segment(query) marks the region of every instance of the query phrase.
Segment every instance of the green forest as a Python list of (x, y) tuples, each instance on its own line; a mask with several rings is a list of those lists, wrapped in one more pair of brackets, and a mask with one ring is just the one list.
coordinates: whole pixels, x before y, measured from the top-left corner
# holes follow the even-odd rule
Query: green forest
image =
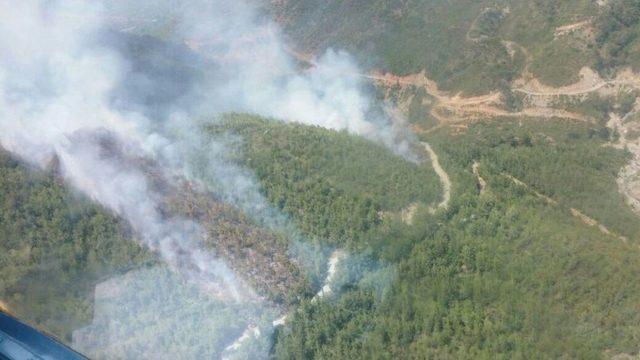
[(290, 215), (303, 231), (331, 245), (358, 248), (384, 221), (383, 213), (396, 213), (415, 202), (427, 205), (437, 202), (441, 195), (441, 185), (428, 159), (420, 164), (402, 159), (383, 146), (345, 132), (337, 132), (321, 128), (264, 119), (253, 116), (235, 114), (224, 117), (221, 123), (209, 126), (209, 130), (213, 137), (241, 136), (235, 153), (229, 156), (236, 162), (248, 167), (254, 171), (266, 196), (275, 207)]
[[(354, 276), (344, 281), (334, 296), (312, 301), (309, 295), (294, 310), (286, 326), (276, 329), (271, 357), (285, 359), (328, 358), (508, 358), (601, 358), (609, 354), (638, 352), (640, 289), (635, 280), (640, 274), (638, 255), (638, 223), (615, 189), (615, 174), (627, 159), (624, 151), (602, 146), (609, 140), (600, 136), (597, 125), (529, 120), (521, 123), (507, 118), (471, 125), (465, 134), (453, 134), (446, 128), (420, 139), (431, 143), (454, 184), (451, 207), (432, 214), (422, 207), (412, 225), (404, 223), (399, 216), (383, 217), (380, 212), (396, 212), (416, 201), (429, 204), (439, 200), (441, 188), (428, 160), (418, 164), (400, 159), (390, 151), (367, 140), (341, 132), (236, 114), (206, 126), (212, 138), (239, 134), (232, 159), (254, 170), (269, 201), (287, 214), (305, 234), (365, 256)], [(0, 218), (3, 276), (1, 297), (15, 313), (58, 334), (66, 334), (91, 320), (93, 286), (105, 276), (153, 262), (154, 257), (135, 245), (121, 221), (64, 187), (54, 172), (35, 171), (2, 153), (0, 180), (3, 188)], [(608, 235), (574, 217), (569, 209), (576, 208), (612, 230)], [(380, 293), (380, 265), (395, 269), (386, 290)], [(487, 188), (481, 192), (470, 165), (477, 161)]]
[(155, 261), (155, 257), (135, 242), (127, 224), (107, 211), (69, 189), (57, 175), (54, 167), (44, 172), (25, 166), (0, 148), (0, 234), (0, 298), (14, 314), (31, 323), (37, 324), (49, 332), (66, 340), (70, 339), (73, 330), (90, 322), (93, 315), (93, 292), (96, 284), (106, 278)]
[[(640, 220), (631, 203), (640, 177), (640, 0), (325, 0), (255, 1), (256, 22), (283, 37), (273, 58), (293, 73), (273, 75), (274, 88), (323, 87), (324, 68), (310, 60), (330, 49), (351, 53), (359, 70), (348, 73), (359, 78), (356, 90), (373, 103), (371, 113), (390, 106), (406, 117), (412, 156), (403, 156), (383, 144), (356, 134), (239, 112), (210, 115), (217, 102), (200, 106), (211, 79), (240, 92), (223, 67), (256, 39), (239, 39), (239, 48), (220, 50), (216, 41), (182, 39), (180, 19), (156, 19), (125, 32), (145, 60), (125, 76), (139, 76), (141, 94), (151, 86), (158, 54), (147, 55), (142, 45), (154, 38), (152, 46), (172, 45), (162, 67), (168, 78), (157, 86), (171, 90), (159, 100), (147, 98), (149, 113), (177, 111), (146, 122), (154, 134), (144, 141), (153, 151), (132, 160), (116, 141), (100, 144), (105, 156), (119, 155), (126, 166), (139, 166), (161, 219), (189, 222), (200, 258), (184, 260), (178, 245), (172, 269), (157, 253), (140, 245), (130, 223), (73, 188), (55, 156), (43, 170), (0, 148), (0, 308), (70, 345), (77, 335), (85, 339), (83, 351), (109, 356), (107, 333), (132, 334), (120, 353), (147, 356), (168, 343), (187, 358), (206, 353), (221, 358), (235, 340), (252, 330), (263, 354), (271, 359), (622, 359), (640, 357)], [(249, 285), (252, 300), (234, 301), (191, 283), (179, 270), (199, 272), (212, 254), (226, 274)], [(182, 118), (197, 117), (198, 142), (182, 150)], [(113, 296), (96, 296), (96, 287), (109, 279), (122, 290)], [(260, 204), (252, 208), (224, 191), (234, 187)], [(137, 115), (140, 109), (115, 96), (112, 102)], [(242, 358), (253, 351), (247, 345), (234, 354)], [(206, 56), (213, 47), (229, 57)], [(182, 89), (172, 81), (191, 76)], [(177, 108), (195, 101), (193, 113)], [(319, 98), (336, 95), (323, 88)], [(427, 78), (402, 76), (424, 72)], [(111, 319), (123, 319), (117, 330)]]
[[(446, 130), (426, 138), (441, 155), (454, 180), (454, 201), (449, 210), (432, 216), (426, 213), (412, 226), (397, 224), (378, 230), (385, 248), (370, 243), (379, 258), (397, 265), (398, 273), (389, 295), (381, 299), (374, 296), (372, 288), (353, 284), (344, 288), (341, 295), (324, 301), (302, 304), (289, 325), (278, 333), (274, 357), (285, 359), (324, 358), (505, 358), (599, 358), (621, 353), (634, 354), (638, 352), (639, 316), (636, 310), (640, 304), (636, 279), (640, 272), (637, 225), (621, 198), (606, 189), (615, 189), (615, 172), (624, 161), (625, 153), (600, 146), (604, 140), (593, 136), (590, 127), (559, 122), (552, 124), (532, 119), (524, 125), (507, 119), (471, 126), (466, 134), (453, 136)], [(573, 205), (628, 236), (626, 241), (583, 223), (567, 209)], [(488, 188), (481, 195), (470, 166), (477, 160)], [(531, 183), (529, 188), (518, 185), (505, 176), (510, 172)], [(558, 202), (552, 205), (535, 193), (543, 192)], [(592, 149), (580, 162), (574, 161), (586, 148)]]

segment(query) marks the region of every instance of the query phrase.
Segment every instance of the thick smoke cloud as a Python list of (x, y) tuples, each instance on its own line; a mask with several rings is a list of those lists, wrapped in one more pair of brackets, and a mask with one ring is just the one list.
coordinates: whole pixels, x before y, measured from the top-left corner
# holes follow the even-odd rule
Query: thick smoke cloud
[[(282, 120), (320, 126), (331, 129), (348, 131), (384, 143), (398, 153), (411, 158), (406, 132), (397, 118), (390, 116), (375, 108), (370, 96), (365, 90), (363, 73), (346, 52), (330, 50), (315, 61), (313, 67), (301, 73), (277, 25), (262, 15), (256, 4), (243, 1), (212, 0), (143, 1), (134, 3), (120, 0), (108, 1), (110, 17), (115, 23), (120, 23), (120, 27), (138, 33), (158, 33), (176, 43), (183, 43), (214, 62), (219, 66), (209, 74), (208, 82), (200, 83), (196, 91), (206, 99), (199, 98), (200, 112), (208, 114), (233, 111), (253, 113)], [(127, 23), (128, 16), (133, 20)]]
[(106, 154), (99, 140), (105, 133), (117, 140), (132, 157), (154, 156), (144, 151), (162, 137), (150, 131), (149, 121), (141, 115), (120, 113), (111, 109), (109, 103), (111, 91), (120, 79), (126, 63), (110, 50), (91, 46), (91, 37), (102, 25), (95, 5), (79, 2), (46, 3), (34, 1), (25, 1), (18, 4), (2, 2), (0, 10), (3, 18), (0, 27), (2, 54), (0, 62), (0, 141), (3, 147), (43, 167), (55, 155), (60, 160), (63, 176), (80, 190), (128, 220), (145, 245), (158, 252), (166, 262), (185, 273), (194, 281), (217, 282), (222, 291), (236, 299), (242, 299), (244, 287), (222, 262), (204, 254), (195, 244), (201, 229), (185, 220), (165, 221), (159, 210), (159, 195), (151, 189), (142, 170), (131, 165), (127, 166), (112, 154)]
[[(236, 303), (259, 301), (251, 288), (221, 260), (201, 246), (203, 232), (200, 225), (186, 219), (166, 218), (162, 211), (162, 193), (151, 184), (149, 177), (136, 159), (149, 159), (159, 166), (165, 179), (184, 178), (210, 185), (226, 199), (272, 227), (285, 223), (284, 217), (269, 207), (251, 173), (224, 160), (227, 144), (202, 137), (202, 125), (229, 111), (245, 112), (351, 132), (384, 143), (398, 153), (411, 157), (403, 131), (380, 111), (376, 111), (361, 82), (360, 71), (348, 55), (342, 52), (330, 51), (318, 59), (316, 66), (302, 73), (288, 51), (277, 26), (261, 16), (254, 6), (240, 0), (178, 1), (0, 0), (0, 145), (29, 162), (43, 168), (55, 157), (59, 160), (61, 175), (75, 188), (129, 221), (143, 245), (155, 250), (172, 269), (200, 288)], [(161, 36), (171, 44), (163, 43), (142, 34)], [(116, 147), (118, 151), (110, 151), (105, 141)], [(142, 59), (139, 46), (146, 47)]]

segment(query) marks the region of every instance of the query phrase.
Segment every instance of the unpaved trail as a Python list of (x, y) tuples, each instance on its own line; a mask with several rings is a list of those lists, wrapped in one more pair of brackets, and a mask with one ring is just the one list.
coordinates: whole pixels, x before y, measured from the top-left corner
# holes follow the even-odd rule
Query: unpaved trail
[(481, 177), (480, 172), (480, 164), (476, 161), (473, 162), (472, 169), (473, 173), (477, 179), (479, 191), (481, 197), (484, 193), (487, 186), (485, 179)]
[(477, 24), (481, 17), (485, 15), (485, 12), (489, 9), (483, 9), (473, 21), (469, 27), (469, 28), (466, 33), (465, 36), (466, 41), (471, 42), (480, 42), (489, 38), (485, 35), (481, 34), (477, 36), (473, 36), (471, 33), (478, 30), (478, 28)]
[(483, 16), (492, 11), (500, 12), (502, 17), (510, 13), (510, 9), (508, 5), (507, 7), (500, 9), (493, 7), (487, 7), (483, 8), (481, 12), (478, 14), (470, 25), (465, 35), (465, 40), (469, 42), (473, 42), (477, 43), (489, 39), (488, 35), (480, 34), (475, 36), (471, 34), (474, 32), (479, 32), (478, 23)]
[(628, 86), (636, 89), (640, 89), (640, 75), (634, 73), (628, 69), (619, 73), (613, 80), (604, 80), (593, 70), (587, 67), (583, 67), (580, 71), (580, 80), (573, 84), (560, 87), (554, 87), (542, 84), (538, 79), (522, 79), (516, 80), (516, 86), (512, 91), (534, 96), (545, 96), (545, 97), (566, 95), (567, 96), (577, 96), (597, 92), (608, 87), (615, 87)]
[(512, 112), (492, 106), (482, 105), (471, 107), (448, 108), (449, 110), (455, 113), (461, 118), (466, 120), (477, 119), (488, 116), (493, 117), (527, 117), (547, 119), (560, 118), (583, 122), (595, 122), (595, 119), (588, 116), (565, 110), (546, 107), (529, 107), (516, 112)]
[(362, 76), (368, 79), (389, 87), (398, 86), (404, 87), (411, 86), (424, 88), (429, 95), (435, 98), (435, 103), (432, 107), (430, 114), (442, 124), (462, 123), (489, 117), (532, 117), (548, 119), (560, 118), (586, 122), (594, 122), (595, 120), (587, 116), (565, 110), (546, 107), (531, 106), (516, 112), (509, 111), (500, 107), (502, 100), (500, 92), (492, 92), (485, 95), (468, 97), (464, 97), (460, 94), (450, 95), (440, 90), (435, 82), (427, 78), (425, 74), (423, 72), (404, 76), (399, 76), (388, 73), (375, 73)]
[(415, 215), (416, 214), (419, 207), (420, 203), (416, 202), (411, 204), (406, 208), (402, 210), (400, 215), (401, 217), (402, 222), (408, 225), (412, 225)]
[(566, 35), (574, 31), (579, 29), (583, 29), (591, 24), (591, 20), (589, 19), (578, 22), (566, 25), (560, 26), (555, 29), (554, 34), (555, 37), (559, 37), (565, 35)]
[(311, 301), (315, 301), (329, 295), (333, 292), (331, 285), (335, 278), (337, 271), (338, 265), (345, 255), (343, 251), (337, 250), (332, 253), (332, 254), (329, 260), (328, 265), (327, 276), (323, 286), (320, 290)]
[(546, 96), (544, 97), (565, 95), (568, 96), (576, 96), (595, 92), (610, 84), (608, 82), (604, 81), (596, 72), (589, 68), (585, 67), (580, 70), (580, 80), (573, 84), (560, 87), (554, 87), (542, 84), (538, 79), (533, 78), (526, 80), (521, 79), (516, 81), (516, 86), (512, 91), (534, 96)]
[[(313, 302), (318, 300), (333, 293), (331, 285), (335, 278), (339, 263), (345, 258), (346, 254), (341, 250), (335, 250), (331, 255), (328, 261), (327, 275), (322, 288), (318, 292), (311, 300)], [(222, 359), (231, 359), (234, 352), (241, 348), (245, 342), (253, 338), (258, 338), (262, 333), (259, 327), (253, 324), (250, 324), (241, 335), (231, 344), (225, 348), (226, 355), (223, 355)], [(276, 327), (285, 324), (288, 318), (288, 314), (286, 314), (272, 322), (272, 327)], [(2, 304), (0, 301), (0, 307)]]
[[(427, 94), (435, 99), (434, 103), (430, 110), (430, 114), (441, 124), (463, 123), (489, 117), (532, 117), (548, 119), (559, 118), (587, 122), (595, 122), (593, 118), (580, 114), (547, 106), (529, 106), (517, 112), (509, 111), (503, 107), (502, 93), (494, 91), (484, 95), (465, 97), (459, 93), (453, 94), (440, 90), (436, 82), (428, 78), (424, 70), (418, 73), (401, 76), (392, 73), (376, 71), (369, 73), (362, 73), (352, 74), (360, 77), (390, 89), (394, 87), (405, 88), (409, 87), (424, 88)], [(541, 83), (530, 74), (528, 68), (531, 61), (531, 54), (524, 48), (515, 42), (505, 41), (503, 43), (507, 49), (515, 53), (516, 49), (520, 49), (526, 57), (525, 67), (521, 78), (516, 81), (512, 90), (530, 96), (549, 97), (561, 95), (577, 96), (596, 91), (608, 86), (623, 85), (628, 85), (640, 88), (640, 77), (628, 72), (619, 75), (617, 79), (610, 81), (604, 81), (593, 70), (586, 68), (581, 69), (581, 80), (576, 84), (557, 88), (546, 86)], [(317, 65), (312, 55), (300, 53), (290, 49), (289, 53), (298, 60), (312, 67)]]
[(529, 79), (533, 77), (529, 70), (530, 66), (533, 61), (533, 57), (531, 53), (524, 47), (518, 43), (513, 41), (508, 41), (506, 40), (501, 42), (505, 47), (512, 58), (514, 58), (516, 54), (517, 50), (520, 50), (523, 54), (525, 58), (524, 63), (524, 67), (522, 72), (521, 77), (525, 79)]
[(454, 107), (467, 106), (491, 103), (496, 103), (500, 101), (500, 92), (492, 92), (486, 95), (467, 97), (462, 97), (460, 93), (451, 96), (446, 92), (440, 90), (436, 82), (430, 79), (426, 76), (424, 71), (404, 76), (400, 76), (390, 73), (375, 72), (370, 74), (361, 74), (365, 78), (387, 86), (408, 86), (423, 87), (429, 95), (435, 98), (439, 105)]
[[(640, 104), (637, 104), (635, 109), (624, 118), (621, 118), (614, 113), (610, 114), (610, 120), (607, 125), (612, 131), (618, 131), (620, 135), (618, 142), (612, 145), (617, 148), (628, 150), (632, 156), (631, 160), (620, 172), (616, 181), (619, 189), (634, 212), (640, 215), (640, 136), (635, 138), (629, 139), (632, 133), (640, 133), (640, 120), (637, 116), (640, 111)], [(628, 118), (636, 116), (635, 120)]]
[[(428, 154), (435, 172), (436, 172), (442, 185), (443, 191), (442, 199), (438, 204), (429, 206), (428, 210), (432, 215), (439, 209), (447, 209), (449, 205), (451, 196), (451, 188), (452, 184), (448, 175), (439, 162), (439, 159), (437, 155), (429, 144), (425, 142), (421, 142), (425, 150)], [(411, 204), (403, 210), (402, 210), (400, 214), (402, 222), (409, 225), (413, 224), (413, 220), (421, 203), (417, 202)]]
[[(249, 340), (253, 337), (259, 337), (261, 334), (261, 332), (257, 326), (250, 325), (235, 342), (225, 348), (225, 351), (235, 351), (239, 349), (245, 341)], [(224, 356), (223, 359), (227, 359)]]
[(573, 216), (581, 220), (585, 224), (593, 227), (597, 227), (603, 234), (615, 236), (621, 240), (626, 243), (628, 241), (626, 237), (620, 236), (613, 233), (605, 226), (601, 223), (583, 213), (579, 210), (575, 208), (570, 208), (570, 211)]
[(507, 173), (503, 173), (503, 175), (507, 177), (509, 179), (515, 184), (525, 188), (530, 191), (534, 194), (539, 198), (540, 198), (549, 204), (554, 205), (558, 205), (558, 202), (551, 198), (537, 191), (530, 186), (524, 182)]
[[(569, 210), (572, 216), (576, 218), (586, 225), (594, 227), (597, 227), (600, 232), (606, 235), (614, 236), (615, 237), (626, 243), (629, 240), (625, 237), (617, 234), (608, 229), (605, 225), (594, 219), (588, 216), (581, 211), (573, 207), (569, 207)], [(560, 205), (557, 201), (535, 190), (531, 186), (524, 182), (507, 173), (503, 173), (504, 176), (508, 178), (517, 185), (525, 188), (543, 200), (550, 205)]]
[[(529, 73), (528, 67), (532, 59), (528, 51), (516, 43), (505, 41), (504, 45), (514, 53), (518, 47), (527, 58), (521, 78), (515, 81), (512, 91), (532, 97), (538, 97), (539, 101), (534, 101), (518, 112), (506, 110), (503, 106), (502, 94), (495, 91), (485, 95), (468, 97), (463, 97), (460, 93), (452, 95), (439, 89), (437, 83), (427, 77), (424, 72), (403, 76), (399, 76), (389, 73), (376, 72), (369, 74), (360, 74), (360, 76), (389, 88), (395, 86), (406, 87), (411, 86), (425, 89), (428, 94), (436, 100), (431, 109), (431, 114), (440, 124), (463, 123), (489, 117), (531, 117), (549, 119), (558, 118), (586, 122), (595, 122), (596, 120), (589, 116), (561, 109), (554, 108), (548, 105), (548, 100), (558, 96), (578, 96), (598, 92), (603, 95), (614, 94), (622, 88), (629, 88), (640, 89), (640, 74), (636, 74), (629, 69), (622, 71), (612, 80), (603, 80), (598, 73), (587, 67), (582, 68), (580, 72), (580, 80), (573, 84), (560, 87), (552, 87), (543, 84)], [(578, 28), (589, 24), (589, 20), (559, 28), (560, 32)]]
[(451, 196), (451, 188), (452, 184), (448, 175), (441, 165), (439, 159), (437, 155), (430, 145), (426, 142), (420, 142), (429, 155), (435, 171), (439, 178), (443, 188), (443, 193), (442, 200), (435, 208), (431, 207), (430, 211), (434, 212), (438, 209), (447, 209), (449, 205)]

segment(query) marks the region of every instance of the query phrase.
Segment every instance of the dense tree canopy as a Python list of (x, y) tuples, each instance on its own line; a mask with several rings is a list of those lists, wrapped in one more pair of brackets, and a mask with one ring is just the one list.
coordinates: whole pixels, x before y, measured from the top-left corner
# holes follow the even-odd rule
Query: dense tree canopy
[[(445, 131), (429, 137), (455, 180), (455, 196), (451, 209), (434, 217), (426, 214), (409, 230), (385, 229), (378, 235), (388, 246), (385, 259), (397, 265), (398, 273), (390, 294), (382, 299), (376, 298), (369, 287), (360, 285), (344, 288), (341, 296), (301, 306), (288, 326), (279, 331), (274, 355), (279, 358), (487, 358), (599, 358), (623, 353), (634, 354), (639, 350), (635, 339), (640, 332), (637, 312), (639, 288), (634, 280), (640, 272), (635, 221), (623, 201), (615, 192), (615, 173), (624, 161), (624, 153), (601, 146), (603, 139), (592, 136), (589, 126), (531, 121), (525, 124), (503, 120), (471, 126), (466, 134), (453, 137)], [(568, 207), (577, 207), (616, 231), (623, 231), (630, 237), (625, 241), (613, 234), (605, 234), (596, 226), (591, 226), (572, 214)], [(487, 182), (487, 189), (480, 195), (470, 167), (474, 161), (479, 161), (481, 174)], [(521, 177), (522, 185), (513, 181), (511, 177)], [(626, 227), (618, 221), (626, 218)], [(397, 242), (397, 238), (412, 239)]]
[(31, 169), (11, 158), (4, 150), (0, 151), (0, 238), (0, 297), (14, 313), (26, 320), (40, 325), (52, 333), (69, 339), (72, 330), (90, 321), (93, 314), (93, 292), (95, 284), (110, 275), (136, 267), (143, 263), (153, 261), (153, 257), (133, 241), (126, 225), (109, 212), (74, 193), (64, 186), (53, 170), (45, 173)]
[(398, 212), (415, 202), (430, 205), (440, 197), (440, 183), (428, 160), (419, 165), (403, 159), (383, 147), (365, 139), (342, 132), (336, 132), (320, 128), (272, 121), (244, 115), (232, 115), (221, 124), (210, 127), (210, 131), (216, 136), (232, 133), (241, 137), (236, 161), (251, 168), (259, 179), (262, 187), (268, 198), (277, 208), (292, 216), (304, 231), (333, 244), (348, 245), (361, 245), (364, 235), (382, 223), (383, 212)]

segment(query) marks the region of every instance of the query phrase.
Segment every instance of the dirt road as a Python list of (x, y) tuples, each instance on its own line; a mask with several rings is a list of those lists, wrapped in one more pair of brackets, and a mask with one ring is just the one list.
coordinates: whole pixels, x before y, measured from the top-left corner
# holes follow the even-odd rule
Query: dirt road
[[(439, 209), (447, 209), (449, 205), (451, 197), (451, 188), (452, 184), (448, 175), (441, 165), (437, 155), (429, 144), (425, 142), (420, 142), (429, 156), (433, 167), (442, 185), (443, 191), (442, 199), (439, 203), (428, 206), (428, 210), (432, 215)], [(416, 202), (411, 204), (404, 209), (400, 213), (401, 220), (406, 224), (411, 225), (413, 222), (414, 217), (420, 207), (420, 203)]]
[[(569, 207), (569, 210), (572, 216), (576, 218), (586, 225), (594, 227), (597, 227), (600, 232), (606, 235), (614, 236), (615, 237), (626, 243), (628, 238), (614, 233), (610, 230), (603, 224), (596, 220), (588, 216), (581, 211), (573, 207)], [(557, 201), (537, 191), (530, 186), (524, 182), (507, 173), (502, 174), (510, 179), (513, 183), (517, 185), (525, 188), (530, 191), (535, 195), (550, 205), (560, 205)]]
[(617, 183), (620, 191), (627, 202), (636, 213), (640, 215), (640, 136), (634, 138), (633, 133), (640, 133), (640, 120), (635, 116), (640, 110), (640, 105), (636, 105), (636, 109), (623, 118), (621, 118), (614, 113), (610, 114), (610, 119), (607, 125), (612, 131), (617, 131), (620, 135), (618, 142), (611, 145), (617, 148), (628, 150), (632, 156), (631, 160), (620, 172), (617, 179)]
[(640, 90), (640, 75), (636, 74), (629, 70), (622, 71), (614, 80), (604, 80), (593, 70), (587, 67), (580, 69), (580, 80), (573, 84), (560, 87), (553, 87), (542, 84), (539, 80), (535, 79), (526, 80), (522, 79), (516, 81), (516, 86), (513, 91), (528, 95), (549, 97), (554, 96), (577, 96), (597, 92), (609, 87), (626, 86)]
[[(403, 87), (411, 86), (424, 88), (428, 94), (434, 98), (435, 102), (431, 108), (431, 115), (442, 124), (463, 123), (485, 118), (506, 117), (534, 117), (547, 119), (560, 118), (588, 122), (594, 122), (595, 120), (587, 116), (573, 112), (548, 107), (530, 106), (516, 112), (509, 111), (503, 108), (501, 94), (495, 91), (485, 95), (469, 97), (463, 97), (460, 93), (452, 95), (440, 90), (435, 82), (427, 78), (424, 72), (403, 76), (398, 76), (393, 74), (376, 72), (371, 74), (362, 74), (363, 77), (388, 87), (398, 86)], [(524, 91), (534, 91), (525, 89)]]
[(438, 209), (444, 209), (448, 208), (450, 202), (451, 194), (451, 187), (452, 185), (449, 177), (445, 170), (442, 167), (440, 163), (437, 155), (429, 144), (425, 142), (420, 142), (429, 155), (435, 171), (439, 178), (443, 188), (443, 193), (442, 200), (435, 208), (433, 207), (430, 209), (434, 212)]
[(487, 186), (485, 179), (481, 177), (480, 172), (480, 164), (476, 161), (473, 162), (472, 169), (473, 173), (475, 176), (477, 180), (478, 184), (479, 192), (481, 196), (483, 195)]
[(591, 20), (589, 19), (587, 20), (586, 20), (570, 24), (557, 27), (554, 32), (554, 36), (556, 37), (560, 37), (561, 36), (566, 35), (574, 31), (579, 29), (583, 29), (590, 25), (591, 25)]

